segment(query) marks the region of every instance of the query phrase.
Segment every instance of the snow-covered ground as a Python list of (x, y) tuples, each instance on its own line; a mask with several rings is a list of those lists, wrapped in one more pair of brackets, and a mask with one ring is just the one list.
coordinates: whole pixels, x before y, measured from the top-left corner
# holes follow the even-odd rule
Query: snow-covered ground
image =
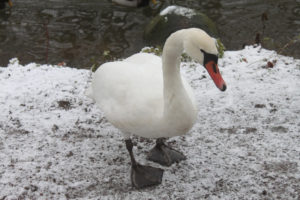
[[(130, 181), (130, 160), (120, 133), (108, 123), (102, 113), (84, 93), (90, 79), (90, 71), (49, 65), (39, 65), (34, 63), (23, 66), (19, 64), (17, 59), (12, 59), (9, 65), (0, 69), (0, 199), (179, 199), (300, 199), (300, 60), (278, 55), (274, 52), (252, 47), (239, 51), (227, 51), (218, 64), (229, 89), (222, 93), (215, 87), (202, 66), (194, 63), (182, 63), (182, 71), (194, 88), (199, 106), (199, 113), (197, 122), (193, 128), (186, 136), (168, 139), (169, 144), (187, 155), (187, 160), (169, 167), (162, 167), (165, 171), (162, 184), (156, 187), (139, 190), (132, 188)], [(136, 145), (134, 151), (139, 162), (155, 166), (160, 166), (145, 159), (147, 151), (154, 145), (154, 141), (140, 138), (134, 138)], [(268, 60), (274, 63), (274, 68), (266, 68)]]

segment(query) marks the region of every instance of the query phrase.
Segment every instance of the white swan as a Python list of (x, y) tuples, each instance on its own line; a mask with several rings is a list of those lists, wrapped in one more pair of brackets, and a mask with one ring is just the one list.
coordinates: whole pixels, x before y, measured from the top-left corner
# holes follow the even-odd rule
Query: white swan
[[(122, 5), (132, 7), (141, 7), (149, 5), (150, 0), (112, 0), (112, 2)], [(151, 0), (153, 4), (157, 4), (156, 0)]]
[[(204, 65), (218, 88), (223, 91), (226, 89), (226, 85), (222, 78), (217, 66), (218, 54), (215, 40), (202, 30), (194, 28), (180, 30), (174, 33), (167, 39), (163, 49), (162, 59), (159, 57), (151, 54), (141, 53), (136, 54), (122, 61), (111, 62), (101, 65), (93, 76), (91, 87), (89, 90), (89, 96), (92, 97), (104, 113), (108, 121), (124, 133), (126, 140), (126, 145), (131, 157), (132, 163), (132, 171), (131, 176), (133, 185), (138, 188), (159, 184), (161, 181), (163, 171), (161, 169), (139, 165), (135, 160), (132, 151), (132, 143), (130, 139), (131, 134), (147, 138), (162, 138), (182, 135), (189, 131), (196, 119), (197, 111), (194, 96), (191, 88), (180, 73), (180, 61), (182, 52), (184, 51), (193, 58)], [(164, 165), (170, 165), (186, 158), (181, 153), (166, 146), (161, 139), (158, 139), (156, 147), (150, 152), (149, 159)], [(149, 180), (149, 173), (152, 180)]]

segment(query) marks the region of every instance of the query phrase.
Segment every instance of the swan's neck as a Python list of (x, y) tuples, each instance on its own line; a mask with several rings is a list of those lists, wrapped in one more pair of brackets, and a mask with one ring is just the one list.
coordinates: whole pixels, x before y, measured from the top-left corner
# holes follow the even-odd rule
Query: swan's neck
[(181, 55), (183, 51), (184, 31), (177, 31), (170, 36), (167, 40), (164, 47), (163, 52), (162, 59), (163, 65), (164, 95), (164, 120), (168, 125), (172, 125), (181, 127), (188, 126), (192, 123), (194, 123), (195, 114), (195, 110), (191, 100), (187, 92), (184, 87), (180, 72), (180, 67)]
[(180, 63), (181, 55), (183, 51), (183, 35), (179, 33), (181, 32), (177, 32), (173, 34), (167, 39), (167, 40), (164, 46), (162, 58), (163, 65), (164, 95), (166, 101), (166, 98), (170, 98), (173, 94), (179, 91), (183, 86), (180, 73)]

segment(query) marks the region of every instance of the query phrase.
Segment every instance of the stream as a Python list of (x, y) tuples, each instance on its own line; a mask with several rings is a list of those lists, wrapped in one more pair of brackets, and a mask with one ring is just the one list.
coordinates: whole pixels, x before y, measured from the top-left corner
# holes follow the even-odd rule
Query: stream
[[(108, 0), (51, 0), (47, 1), (39, 0), (13, 0), (13, 7), (0, 10), (0, 66), (7, 66), (10, 58), (17, 57), (23, 65), (31, 62), (57, 64), (63, 62), (70, 66), (78, 68), (89, 68), (95, 63), (102, 63), (108, 58), (123, 58), (140, 51), (143, 47), (149, 45), (143, 38), (143, 29), (161, 10), (148, 7), (144, 8), (130, 8), (117, 5)], [(257, 33), (260, 33), (262, 39), (266, 38), (271, 44), (266, 47), (279, 51), (283, 54), (300, 58), (300, 48), (299, 41), (282, 50), (282, 48), (294, 38), (300, 35), (300, 0), (193, 0), (174, 0), (174, 4), (197, 9), (209, 16), (216, 24), (219, 30), (221, 39), (228, 50), (242, 49), (244, 45), (253, 44)], [(263, 12), (268, 19), (262, 20)]]

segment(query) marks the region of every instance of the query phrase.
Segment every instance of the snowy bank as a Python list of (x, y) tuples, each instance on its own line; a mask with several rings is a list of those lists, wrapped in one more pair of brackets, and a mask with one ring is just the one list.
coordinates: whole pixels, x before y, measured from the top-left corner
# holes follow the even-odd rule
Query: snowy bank
[[(91, 77), (89, 71), (49, 65), (40, 65), (33, 63), (23, 66), (15, 59), (6, 67), (0, 69), (0, 199), (210, 199), (300, 199), (300, 60), (278, 55), (274, 52), (259, 48), (249, 47), (240, 51), (227, 51), (218, 64), (228, 87), (227, 92), (219, 92), (202, 67), (195, 63), (182, 63), (182, 71), (193, 86), (199, 106), (198, 120), (192, 130), (184, 137), (169, 138), (170, 145), (187, 155), (187, 160), (169, 167), (163, 167), (165, 171), (162, 184), (156, 187), (140, 190), (132, 188), (130, 182), (130, 160), (120, 133), (108, 123), (94, 103), (83, 94)], [(140, 138), (133, 138), (137, 145), (134, 150), (139, 161), (154, 166), (160, 166), (145, 159), (147, 151), (154, 145), (153, 141)], [(273, 62), (274, 68), (266, 68), (268, 60)]]

